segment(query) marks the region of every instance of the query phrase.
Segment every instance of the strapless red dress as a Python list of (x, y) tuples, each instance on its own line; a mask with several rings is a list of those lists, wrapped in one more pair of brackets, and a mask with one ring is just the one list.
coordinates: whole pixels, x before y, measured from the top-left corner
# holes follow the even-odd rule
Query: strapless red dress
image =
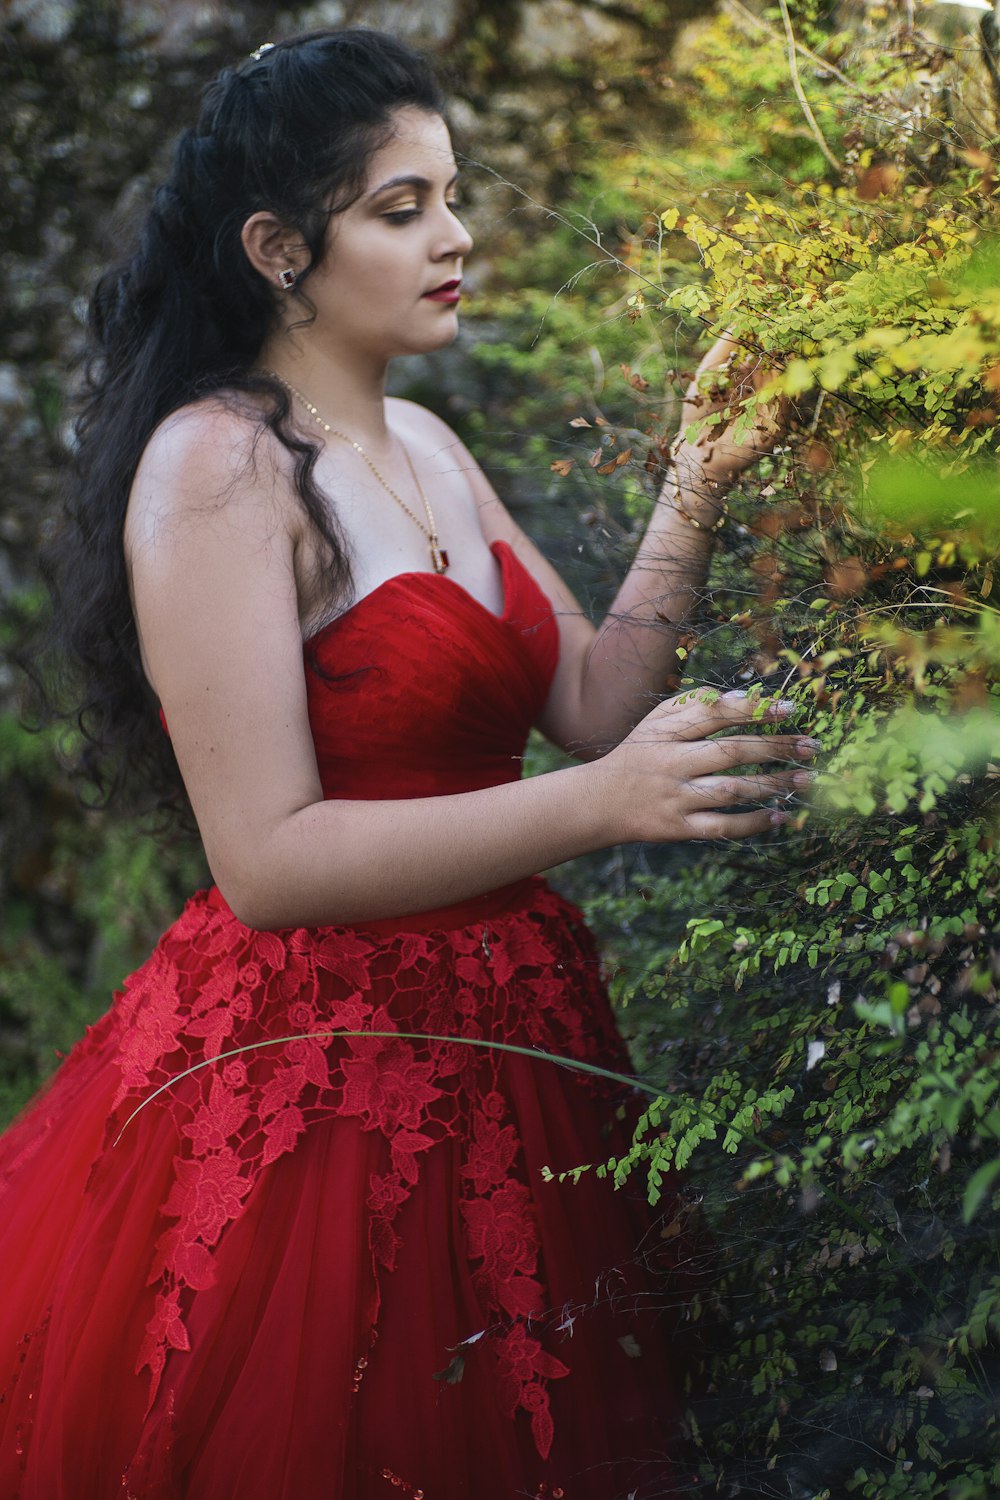
[[(578, 912), (534, 878), (445, 910), (352, 926), (258, 932), (239, 923), (216, 888), (198, 893), (22, 1118), (0, 1140), (0, 1500), (510, 1500), (516, 1496), (596, 1500), (669, 1490), (675, 1409), (668, 1334), (655, 1313), (666, 1295), (644, 1266), (643, 1215), (591, 1172), (559, 1184), (542, 1173), (605, 1160), (615, 1146), (614, 1102), (604, 1087), (568, 1067), (486, 1045), (497, 1042), (612, 1067), (626, 1066), (600, 978), (598, 958)], [(496, 544), (506, 605), (496, 617), (449, 578), (418, 572), (391, 578), (324, 629), (305, 647), (310, 719), (326, 797), (388, 800), (460, 792), (517, 779), (528, 729), (543, 705), (557, 658), (557, 631), (548, 602), (505, 544)]]

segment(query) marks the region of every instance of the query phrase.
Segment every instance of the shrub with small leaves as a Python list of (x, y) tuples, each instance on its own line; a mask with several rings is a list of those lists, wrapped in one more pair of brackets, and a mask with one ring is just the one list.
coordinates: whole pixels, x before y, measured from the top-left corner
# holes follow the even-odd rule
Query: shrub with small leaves
[[(597, 1168), (620, 1183), (642, 1175), (652, 1201), (668, 1207), (683, 1168), (684, 1191), (702, 1196), (717, 1244), (714, 1290), (692, 1313), (711, 1316), (702, 1373), (711, 1394), (691, 1409), (705, 1493), (986, 1500), (1000, 1491), (1000, 1278), (996, 1275), (1000, 1198), (1000, 862), (1000, 603), (993, 576), (1000, 531), (1000, 264), (997, 195), (987, 74), (974, 49), (939, 46), (887, 8), (868, 7), (857, 31), (824, 29), (814, 7), (790, 4), (758, 15), (734, 5), (693, 43), (689, 142), (630, 157), (634, 198), (615, 296), (606, 305), (626, 375), (620, 393), (641, 403), (602, 443), (606, 512), (640, 520), (644, 508), (608, 461), (625, 448), (652, 453), (650, 498), (669, 431), (654, 397), (668, 339), (725, 332), (773, 378), (750, 398), (734, 383), (730, 410), (692, 427), (691, 440), (728, 421), (748, 430), (758, 404), (781, 392), (795, 403), (788, 441), (738, 486), (676, 685), (756, 683), (797, 702), (799, 727), (822, 742), (819, 780), (783, 835), (748, 848), (710, 848), (666, 869), (648, 856), (632, 881), (587, 903), (609, 949), (614, 986), (642, 1073), (662, 1089), (640, 1118), (630, 1153)], [(811, 61), (812, 121), (790, 83), (788, 32)], [(771, 135), (765, 143), (736, 111), (752, 96)], [(708, 128), (719, 145), (715, 176), (699, 154)]]

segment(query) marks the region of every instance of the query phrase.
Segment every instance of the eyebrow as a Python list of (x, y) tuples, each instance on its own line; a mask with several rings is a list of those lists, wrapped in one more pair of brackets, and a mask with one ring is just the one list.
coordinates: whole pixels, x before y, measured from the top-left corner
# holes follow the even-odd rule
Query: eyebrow
[[(427, 178), (416, 174), (402, 174), (386, 181), (370, 192), (367, 196), (373, 198), (391, 189), (406, 186), (412, 187), (420, 191), (431, 191), (435, 184)], [(452, 187), (459, 178), (457, 170), (447, 183), (446, 188)]]

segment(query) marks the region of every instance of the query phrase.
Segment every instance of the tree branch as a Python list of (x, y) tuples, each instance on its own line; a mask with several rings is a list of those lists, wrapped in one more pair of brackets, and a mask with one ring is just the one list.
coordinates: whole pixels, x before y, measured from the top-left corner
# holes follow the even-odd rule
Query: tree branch
[[(796, 52), (835, 78), (847, 88), (865, 98), (870, 97), (867, 91), (854, 82), (834, 64), (809, 48), (799, 40), (795, 38), (794, 45)], [(739, 0), (723, 0), (724, 8), (737, 18), (752, 25), (754, 29), (764, 31), (773, 37), (774, 33), (769, 23), (751, 11)]]
[(839, 176), (843, 175), (843, 168), (831, 151), (824, 138), (806, 97), (799, 77), (796, 53), (796, 41), (786, 0), (779, 0), (788, 43), (788, 56), (793, 87), (811, 131), (825, 158)]
[(990, 86), (996, 122), (1000, 125), (1000, 35), (996, 13), (983, 15), (980, 25), (981, 46), (984, 62), (990, 78)]

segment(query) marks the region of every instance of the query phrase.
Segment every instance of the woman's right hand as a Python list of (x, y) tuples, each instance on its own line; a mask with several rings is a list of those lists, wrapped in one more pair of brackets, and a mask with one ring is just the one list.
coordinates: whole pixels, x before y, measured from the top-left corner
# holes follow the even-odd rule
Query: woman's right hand
[[(605, 774), (614, 842), (672, 842), (685, 840), (742, 838), (767, 831), (788, 819), (788, 812), (766, 805), (804, 791), (815, 774), (804, 768), (820, 747), (817, 741), (796, 734), (760, 735), (760, 725), (779, 723), (795, 711), (792, 704), (772, 698), (760, 716), (760, 698), (737, 692), (721, 694), (698, 688), (665, 701), (652, 710), (613, 751), (592, 766)], [(786, 769), (747, 773), (746, 767), (784, 761)], [(746, 727), (747, 732), (713, 740), (709, 736)], [(749, 811), (732, 812), (732, 808), (755, 803), (766, 804)]]
[(690, 424), (721, 412), (741, 409), (748, 396), (758, 394), (775, 380), (776, 366), (763, 356), (748, 353), (743, 345), (724, 333), (704, 356), (684, 396), (674, 456), (679, 482), (697, 492), (707, 484), (713, 487), (712, 492), (723, 495), (734, 485), (741, 473), (775, 448), (785, 438), (793, 404), (783, 396), (757, 407), (752, 429), (737, 442), (732, 418), (722, 426), (705, 427), (694, 444), (685, 439)]

